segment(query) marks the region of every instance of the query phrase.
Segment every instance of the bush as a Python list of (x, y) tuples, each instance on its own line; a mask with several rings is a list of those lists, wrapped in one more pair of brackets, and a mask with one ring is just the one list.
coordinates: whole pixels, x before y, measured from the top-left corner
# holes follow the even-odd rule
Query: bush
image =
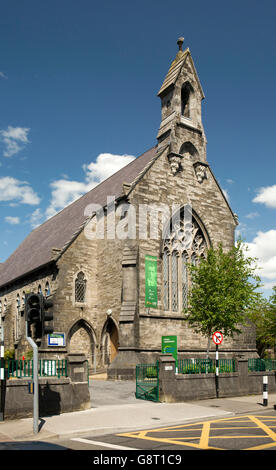
[(15, 351), (14, 349), (12, 350), (6, 350), (4, 353), (4, 359), (7, 360), (14, 360), (15, 358)]

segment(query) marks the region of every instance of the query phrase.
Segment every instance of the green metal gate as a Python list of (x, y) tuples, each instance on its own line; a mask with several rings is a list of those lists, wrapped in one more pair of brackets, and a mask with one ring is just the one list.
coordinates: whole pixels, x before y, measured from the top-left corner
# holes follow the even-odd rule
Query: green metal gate
[(159, 401), (159, 366), (157, 360), (156, 364), (140, 364), (136, 366), (136, 398), (141, 399), (157, 402)]

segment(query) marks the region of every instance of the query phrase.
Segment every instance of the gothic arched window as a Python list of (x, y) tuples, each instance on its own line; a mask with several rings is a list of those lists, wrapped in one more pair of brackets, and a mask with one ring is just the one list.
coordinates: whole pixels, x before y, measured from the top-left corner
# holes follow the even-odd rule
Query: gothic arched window
[(75, 301), (78, 302), (85, 302), (86, 286), (86, 281), (85, 276), (83, 272), (79, 272), (75, 281)]
[(45, 296), (47, 297), (51, 295), (51, 292), (49, 282), (47, 281), (45, 285)]
[(188, 304), (188, 293), (190, 280), (189, 280), (187, 264), (197, 265), (200, 259), (205, 256), (207, 248), (207, 243), (202, 230), (192, 215), (185, 219), (183, 210), (178, 220), (171, 221), (170, 228), (165, 237), (163, 249), (163, 299), (164, 311), (181, 312)]

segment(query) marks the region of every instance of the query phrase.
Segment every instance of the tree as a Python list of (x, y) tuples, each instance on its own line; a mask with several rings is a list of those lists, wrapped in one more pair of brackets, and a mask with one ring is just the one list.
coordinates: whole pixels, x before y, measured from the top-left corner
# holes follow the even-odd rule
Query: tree
[(210, 341), (212, 333), (217, 330), (221, 331), (223, 335), (232, 337), (236, 333), (241, 333), (240, 326), (247, 321), (245, 314), (248, 308), (252, 308), (258, 301), (260, 294), (256, 291), (260, 286), (260, 278), (255, 274), (256, 266), (256, 259), (246, 256), (246, 248), (240, 239), (228, 252), (224, 251), (221, 244), (217, 249), (212, 248), (208, 250), (206, 258), (203, 258), (197, 266), (189, 265), (192, 286), (190, 290), (188, 306), (185, 310), (189, 324), (196, 332), (200, 333), (208, 339), (207, 346), (207, 358), (209, 357)]
[(256, 341), (258, 353), (260, 357), (264, 357), (267, 349), (273, 348), (275, 353), (276, 329), (276, 285), (273, 288), (273, 295), (268, 299), (260, 298), (258, 303), (248, 312), (248, 316), (255, 325), (256, 329)]

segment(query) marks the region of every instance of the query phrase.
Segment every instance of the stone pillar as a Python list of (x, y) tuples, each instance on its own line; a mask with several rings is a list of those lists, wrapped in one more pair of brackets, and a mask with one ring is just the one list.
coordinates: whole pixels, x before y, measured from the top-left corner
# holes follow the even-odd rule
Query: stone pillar
[(72, 382), (88, 382), (88, 363), (87, 359), (85, 355), (80, 353), (76, 353), (74, 354), (68, 354), (67, 358), (68, 370), (67, 372)]
[(236, 361), (237, 370), (239, 379), (239, 395), (242, 395), (248, 393), (248, 359), (246, 358), (237, 358)]
[(175, 361), (174, 357), (170, 354), (162, 354), (158, 356), (159, 368), (159, 400), (162, 402), (175, 402), (175, 399), (173, 397), (173, 392), (174, 394), (176, 384), (174, 382), (176, 381), (175, 374)]
[(138, 337), (138, 314), (137, 310), (138, 296), (138, 248), (135, 246), (126, 246), (123, 253), (122, 268), (122, 302), (119, 323), (119, 344), (118, 353), (115, 359), (109, 367), (107, 373), (109, 379), (135, 379), (135, 374), (136, 366), (139, 362), (139, 358), (137, 353)]

